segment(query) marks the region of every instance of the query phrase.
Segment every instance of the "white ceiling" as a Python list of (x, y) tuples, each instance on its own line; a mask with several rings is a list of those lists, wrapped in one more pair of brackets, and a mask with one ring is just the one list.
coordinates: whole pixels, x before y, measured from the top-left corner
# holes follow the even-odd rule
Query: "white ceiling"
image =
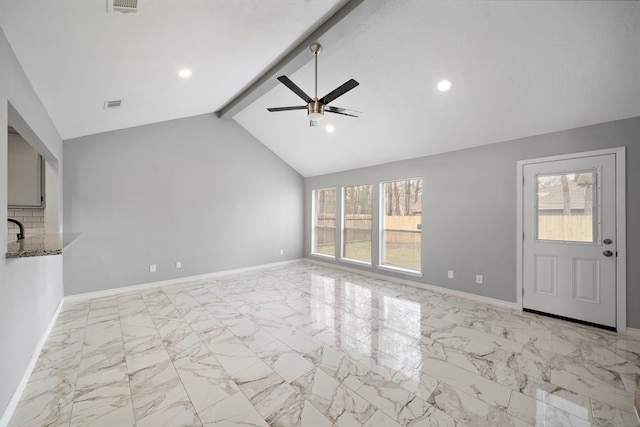
[[(301, 99), (279, 84), (232, 117), (305, 177), (437, 153), (640, 115), (640, 1), (583, 1), (571, 2), (367, 0), (318, 40), (325, 46), (319, 58), (319, 97), (353, 77), (361, 85), (330, 104), (364, 112), (359, 119), (327, 114), (320, 127), (310, 128), (304, 111), (268, 113), (266, 107), (304, 105)], [(141, 15), (107, 15), (103, 1), (0, 0), (0, 24), (63, 138), (67, 138), (219, 110), (342, 5), (346, 1), (246, 0), (144, 0)], [(308, 63), (288, 77), (313, 96), (313, 56), (308, 52)], [(121, 110), (103, 111), (103, 100), (124, 98)], [(454, 87), (445, 94), (434, 89), (442, 77), (451, 80)], [(179, 80), (175, 73), (185, 65), (195, 72), (190, 80)], [(325, 124), (333, 124), (336, 132), (326, 133)]]
[[(0, 0), (0, 24), (15, 53), (63, 139), (167, 120), (214, 112), (222, 107), (312, 29), (345, 0), (144, 0), (139, 14), (107, 13), (107, 0)], [(124, 99), (122, 109), (104, 111), (104, 100)], [(184, 67), (192, 68), (193, 76), (187, 80), (180, 79), (177, 72)]]

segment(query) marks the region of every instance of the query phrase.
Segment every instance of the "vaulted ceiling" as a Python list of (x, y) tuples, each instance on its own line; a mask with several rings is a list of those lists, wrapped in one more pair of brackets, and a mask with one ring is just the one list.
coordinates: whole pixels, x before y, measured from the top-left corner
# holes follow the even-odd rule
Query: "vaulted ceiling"
[[(305, 177), (481, 145), (640, 115), (640, 1), (563, 1), (545, 2), (521, 1), (309, 0), (143, 0), (138, 14), (107, 13), (106, 1), (67, 0), (0, 0), (0, 25), (63, 139), (205, 113), (222, 112), (222, 119), (212, 114), (212, 120), (235, 120)], [(326, 113), (319, 127), (310, 127), (304, 110), (270, 113), (265, 108), (305, 104), (295, 94), (274, 79), (284, 73), (312, 97), (314, 91), (313, 56), (307, 48), (310, 34), (324, 46), (319, 58), (319, 97), (353, 77), (360, 85), (331, 104), (364, 112), (359, 119)], [(104, 110), (104, 100), (123, 99), (120, 109)], [(451, 80), (452, 88), (446, 93), (435, 89), (441, 79)], [(176, 76), (181, 68), (190, 68), (194, 74), (186, 80)], [(327, 133), (328, 123), (335, 129)]]

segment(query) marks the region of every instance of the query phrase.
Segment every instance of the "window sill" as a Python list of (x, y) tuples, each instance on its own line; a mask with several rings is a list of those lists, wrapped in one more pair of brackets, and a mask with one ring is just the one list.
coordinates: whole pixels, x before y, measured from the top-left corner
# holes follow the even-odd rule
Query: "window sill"
[(336, 258), (335, 256), (326, 254), (316, 253), (311, 252), (309, 255), (315, 257), (335, 260)]
[(361, 266), (372, 267), (372, 264), (369, 262), (354, 259), (344, 258), (340, 258), (339, 261), (342, 262)]
[(408, 269), (405, 268), (386, 265), (378, 265), (377, 268), (381, 270), (403, 274), (416, 277), (423, 277), (423, 273), (420, 271)]

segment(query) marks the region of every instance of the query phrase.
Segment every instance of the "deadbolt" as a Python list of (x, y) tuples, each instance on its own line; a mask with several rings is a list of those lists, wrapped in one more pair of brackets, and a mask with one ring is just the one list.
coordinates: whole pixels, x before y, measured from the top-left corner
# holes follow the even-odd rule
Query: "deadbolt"
[(611, 257), (613, 254), (613, 252), (608, 250), (607, 250), (603, 252), (603, 255), (607, 257)]
[(609, 245), (612, 244), (612, 240), (607, 238), (608, 239), (604, 239), (603, 242), (605, 245)]

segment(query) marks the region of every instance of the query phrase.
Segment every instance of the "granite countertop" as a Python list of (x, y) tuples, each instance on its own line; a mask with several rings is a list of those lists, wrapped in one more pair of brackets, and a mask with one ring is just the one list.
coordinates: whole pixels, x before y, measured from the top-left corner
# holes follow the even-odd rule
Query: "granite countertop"
[(63, 248), (69, 245), (77, 236), (77, 234), (41, 234), (18, 241), (9, 241), (6, 258), (17, 258), (56, 255), (62, 254)]

